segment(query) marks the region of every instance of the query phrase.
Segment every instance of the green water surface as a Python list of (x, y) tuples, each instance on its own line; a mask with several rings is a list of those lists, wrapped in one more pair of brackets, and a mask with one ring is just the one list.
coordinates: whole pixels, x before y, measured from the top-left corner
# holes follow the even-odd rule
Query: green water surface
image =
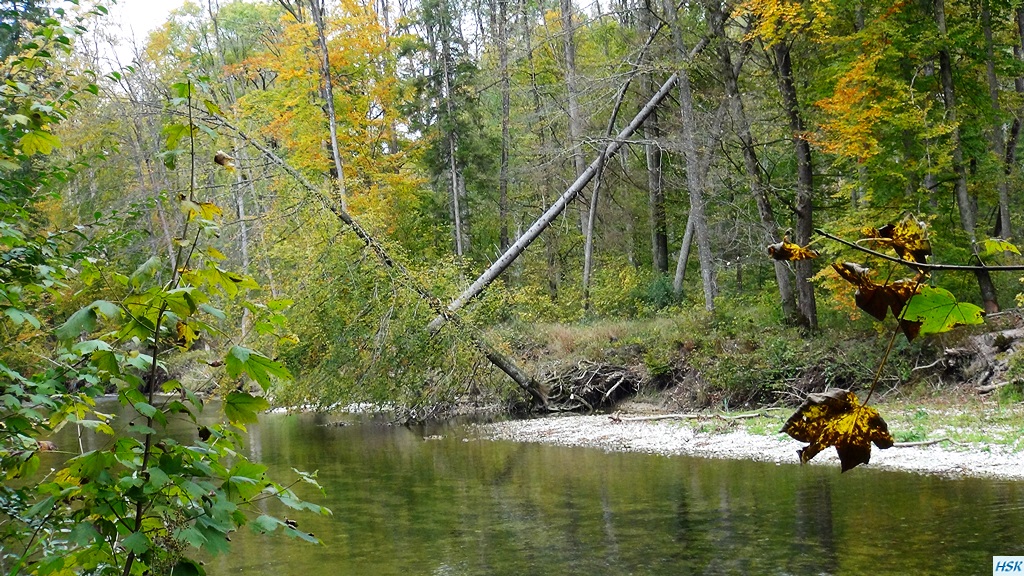
[(880, 574), (991, 574), (992, 555), (1024, 555), (1024, 482), (973, 479), (954, 479), (875, 471), (866, 466), (841, 475), (838, 468), (659, 456), (482, 440), (463, 425), (439, 425), (409, 428), (371, 421), (344, 426), (326, 426), (327, 419), (313, 415), (268, 415), (250, 429), (250, 456), (268, 465), (278, 479), (294, 477), (291, 468), (318, 472), (327, 497), (308, 491), (301, 494), (333, 509), (329, 518), (269, 510), (290, 517), (324, 541), (320, 547), (279, 536), (258, 536), (246, 530), (233, 537), (232, 554), (205, 561), (210, 574), (343, 575), (495, 575)]

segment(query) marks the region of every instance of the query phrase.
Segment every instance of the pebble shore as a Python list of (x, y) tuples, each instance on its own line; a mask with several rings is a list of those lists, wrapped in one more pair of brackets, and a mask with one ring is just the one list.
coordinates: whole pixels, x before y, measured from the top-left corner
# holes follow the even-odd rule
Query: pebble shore
[[(701, 432), (692, 427), (693, 422), (684, 420), (632, 421), (615, 421), (607, 415), (589, 416), (561, 416), (487, 424), (477, 427), (481, 437), (487, 439), (545, 443), (563, 446), (588, 447), (612, 451), (623, 451), (667, 455), (684, 455), (709, 458), (741, 459), (779, 463), (798, 463), (797, 450), (803, 445), (783, 434), (765, 436), (736, 431), (718, 434)], [(895, 447), (883, 451), (874, 446), (868, 467), (875, 469), (960, 477), (964, 476), (1024, 480), (1024, 453), (1014, 453), (999, 446), (976, 445), (951, 448), (933, 446)], [(834, 450), (830, 448), (815, 457), (811, 465), (840, 466)]]

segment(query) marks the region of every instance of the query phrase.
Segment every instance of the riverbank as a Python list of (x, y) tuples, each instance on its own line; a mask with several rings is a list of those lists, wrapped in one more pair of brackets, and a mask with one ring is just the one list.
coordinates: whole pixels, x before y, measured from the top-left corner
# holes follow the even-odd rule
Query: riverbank
[[(741, 459), (788, 464), (799, 463), (797, 451), (803, 444), (767, 426), (783, 419), (782, 414), (762, 414), (755, 418), (739, 418), (709, 414), (691, 417), (651, 420), (651, 414), (620, 413), (615, 415), (557, 416), (527, 420), (510, 421), (481, 425), (477, 429), (481, 438), (522, 442), (538, 442), (564, 446), (588, 447), (611, 451), (640, 452), (670, 456), (683, 455), (710, 458)], [(1024, 457), (1020, 438), (1011, 443), (969, 442), (942, 440), (942, 428), (927, 433), (935, 438), (935, 444), (922, 445), (918, 442), (901, 442), (888, 450), (872, 449), (871, 462), (863, 468), (960, 477), (983, 477), (1024, 481)], [(830, 448), (815, 457), (810, 465), (825, 465), (840, 469), (834, 449)]]

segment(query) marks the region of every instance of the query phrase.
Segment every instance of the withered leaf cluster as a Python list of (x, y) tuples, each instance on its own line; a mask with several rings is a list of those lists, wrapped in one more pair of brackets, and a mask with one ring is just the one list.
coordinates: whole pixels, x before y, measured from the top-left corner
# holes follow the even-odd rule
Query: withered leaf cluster
[(843, 389), (834, 389), (818, 394), (810, 394), (781, 430), (796, 440), (809, 444), (798, 451), (801, 463), (806, 463), (827, 447), (834, 446), (839, 457), (843, 472), (869, 462), (872, 442), (882, 450), (891, 447), (894, 441), (884, 420), (875, 409), (861, 404), (853, 392)]
[(875, 283), (870, 277), (870, 269), (855, 263), (846, 262), (831, 264), (838, 274), (856, 287), (855, 302), (858, 307), (879, 321), (883, 321), (889, 311), (899, 321), (900, 327), (908, 339), (912, 340), (919, 335), (921, 323), (904, 318), (902, 313), (909, 300), (920, 291), (920, 278), (912, 280), (904, 279), (885, 284)]
[(788, 237), (784, 236), (782, 241), (772, 244), (767, 247), (768, 254), (775, 260), (783, 260), (794, 261), (811, 259), (819, 257), (819, 253), (807, 247), (802, 247), (788, 241)]
[(862, 228), (862, 235), (876, 244), (890, 245), (901, 259), (919, 263), (926, 263), (928, 257), (933, 253), (927, 236), (924, 224), (911, 214), (906, 214), (900, 222), (895, 224), (888, 224), (879, 228)]
[[(870, 269), (860, 264), (849, 262), (838, 262), (831, 264), (839, 275), (856, 287), (855, 300), (857, 306), (878, 320), (883, 321), (890, 312), (908, 339), (913, 341), (921, 332), (921, 322), (904, 314), (904, 309), (910, 300), (920, 292), (919, 288), (926, 277), (925, 272), (912, 264), (925, 264), (932, 251), (924, 223), (911, 214), (906, 214), (899, 222), (887, 224), (878, 228), (866, 227), (861, 230), (865, 240), (875, 247), (891, 247), (899, 257), (918, 273), (914, 279), (903, 279), (878, 285), (870, 276)], [(802, 260), (818, 257), (817, 251), (790, 243), (785, 236), (782, 241), (768, 246), (768, 252), (775, 260)]]

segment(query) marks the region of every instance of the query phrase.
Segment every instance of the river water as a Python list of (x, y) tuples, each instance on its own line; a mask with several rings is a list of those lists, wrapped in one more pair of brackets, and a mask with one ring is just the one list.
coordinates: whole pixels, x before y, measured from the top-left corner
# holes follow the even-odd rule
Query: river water
[(330, 518), (276, 508), (263, 511), (288, 517), (323, 540), (322, 547), (279, 535), (256, 535), (246, 528), (232, 536), (232, 553), (204, 560), (211, 576), (270, 574), (281, 576), (360, 575), (700, 575), (735, 574), (765, 575), (992, 574), (992, 555), (1024, 555), (1024, 482), (945, 478), (877, 471), (864, 466), (842, 475), (837, 468), (660, 456), (478, 439), (472, 428), (455, 423), (414, 427), (392, 426), (383, 420), (352, 416), (341, 427), (322, 415), (263, 415), (258, 425), (249, 426), (247, 449), (251, 458), (269, 466), (273, 478), (285, 483), (296, 477), (293, 468), (317, 473), (327, 495), (297, 485), (299, 495), (333, 509)]
[(993, 555), (1024, 555), (1024, 482), (940, 478), (859, 468), (843, 475), (836, 468), (604, 452), (600, 450), (478, 440), (466, 426), (440, 425), (410, 428), (369, 421), (338, 427), (315, 415), (269, 415), (250, 431), (251, 456), (269, 465), (279, 479), (292, 475), (291, 468), (316, 472), (327, 493), (320, 501), (333, 510), (333, 517), (291, 516), (325, 542), (321, 547), (281, 538), (242, 534), (234, 540), (233, 555), (207, 561), (212, 574), (357, 575), (470, 575), (901, 574), (991, 574)]

